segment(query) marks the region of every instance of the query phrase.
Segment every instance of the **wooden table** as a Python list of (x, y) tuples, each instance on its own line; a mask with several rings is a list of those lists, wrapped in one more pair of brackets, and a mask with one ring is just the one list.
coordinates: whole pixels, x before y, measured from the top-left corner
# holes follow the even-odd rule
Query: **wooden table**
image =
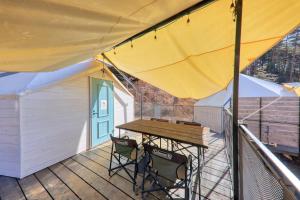
[(203, 139), (203, 135), (204, 127), (179, 124), (163, 122), (148, 120), (138, 120), (134, 121), (117, 126), (115, 127), (121, 129), (140, 133), (161, 138), (169, 139), (174, 141), (192, 145), (197, 147), (208, 148), (208, 146), (204, 143)]
[(120, 129), (131, 131), (161, 138), (168, 139), (175, 142), (188, 144), (197, 147), (198, 152), (197, 150), (198, 168), (197, 173), (199, 180), (199, 195), (200, 193), (201, 184), (200, 175), (200, 165), (201, 149), (208, 148), (208, 146), (204, 143), (203, 139), (204, 127), (187, 125), (156, 121), (148, 120), (137, 120), (117, 126), (115, 127), (119, 129), (119, 137), (120, 135)]

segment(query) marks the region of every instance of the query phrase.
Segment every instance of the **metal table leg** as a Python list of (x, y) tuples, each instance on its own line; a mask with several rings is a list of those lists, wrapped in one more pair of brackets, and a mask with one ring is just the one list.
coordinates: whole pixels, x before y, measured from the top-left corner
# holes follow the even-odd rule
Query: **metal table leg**
[(167, 150), (169, 150), (169, 140), (167, 138)]
[[(119, 131), (119, 138), (121, 138), (120, 128)], [(118, 156), (119, 160), (121, 160), (120, 153)], [(111, 151), (111, 153), (112, 153), (112, 152)]]
[(201, 162), (200, 164), (201, 158), (201, 151), (200, 147), (197, 147), (198, 153), (198, 172), (197, 170), (198, 181), (199, 195), (199, 199), (201, 199), (201, 183), (200, 170)]
[(160, 149), (161, 147), (161, 137), (160, 139)]

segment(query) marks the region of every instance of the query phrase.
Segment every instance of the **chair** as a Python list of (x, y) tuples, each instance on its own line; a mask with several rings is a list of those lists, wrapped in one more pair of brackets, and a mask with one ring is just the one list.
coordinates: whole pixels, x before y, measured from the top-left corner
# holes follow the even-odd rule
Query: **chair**
[(151, 118), (150, 120), (154, 121), (165, 122), (169, 122), (169, 120), (156, 118)]
[[(146, 168), (143, 173), (142, 192), (142, 198), (144, 198), (145, 193), (150, 193), (156, 191), (162, 191), (173, 200), (172, 193), (168, 191), (171, 189), (184, 189), (185, 193), (185, 199), (191, 199), (192, 189), (192, 176), (193, 172), (192, 163), (192, 156), (187, 156), (183, 155), (163, 149), (146, 144), (144, 144), (145, 157), (148, 157), (148, 163)], [(150, 182), (152, 187), (146, 190), (145, 187), (146, 181)]]
[(193, 126), (201, 126), (201, 124), (196, 122), (192, 122), (179, 120), (176, 120), (176, 124), (192, 125)]
[[(113, 137), (111, 134), (112, 145), (111, 152), (110, 163), (108, 171), (109, 171), (109, 176), (112, 176), (122, 169), (126, 172), (132, 181), (133, 183), (133, 191), (135, 191), (136, 180), (138, 169), (138, 160), (142, 157), (143, 153), (143, 151), (139, 149), (136, 140), (129, 139), (128, 136), (126, 136), (121, 138)], [(129, 165), (133, 165), (134, 166), (134, 170), (133, 175), (129, 172), (127, 168), (125, 168)], [(114, 158), (115, 158), (117, 162), (117, 166), (112, 168), (113, 157)], [(116, 171), (112, 174), (110, 173), (114, 171)], [(124, 164), (124, 160), (126, 161)]]

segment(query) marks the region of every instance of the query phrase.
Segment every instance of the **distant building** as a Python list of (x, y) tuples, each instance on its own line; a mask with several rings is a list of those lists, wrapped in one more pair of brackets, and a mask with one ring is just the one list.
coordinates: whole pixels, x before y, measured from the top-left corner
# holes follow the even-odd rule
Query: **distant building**
[[(194, 114), (194, 120), (206, 126), (211, 127), (211, 129), (217, 132), (223, 132), (222, 125), (222, 113), (223, 107), (229, 107), (231, 101), (232, 93), (232, 81), (227, 88), (209, 97), (200, 100), (195, 103)], [(281, 85), (271, 82), (242, 74), (240, 75), (239, 96), (240, 98), (253, 97), (276, 97), (280, 96), (291, 97), (296, 95), (292, 92), (290, 92)]]

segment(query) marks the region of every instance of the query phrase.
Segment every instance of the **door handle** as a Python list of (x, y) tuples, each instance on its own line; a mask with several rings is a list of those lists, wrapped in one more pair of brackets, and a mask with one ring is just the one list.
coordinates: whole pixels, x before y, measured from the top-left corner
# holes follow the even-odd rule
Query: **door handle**
[(94, 110), (92, 113), (92, 115), (94, 115), (98, 114), (98, 112), (97, 114)]

